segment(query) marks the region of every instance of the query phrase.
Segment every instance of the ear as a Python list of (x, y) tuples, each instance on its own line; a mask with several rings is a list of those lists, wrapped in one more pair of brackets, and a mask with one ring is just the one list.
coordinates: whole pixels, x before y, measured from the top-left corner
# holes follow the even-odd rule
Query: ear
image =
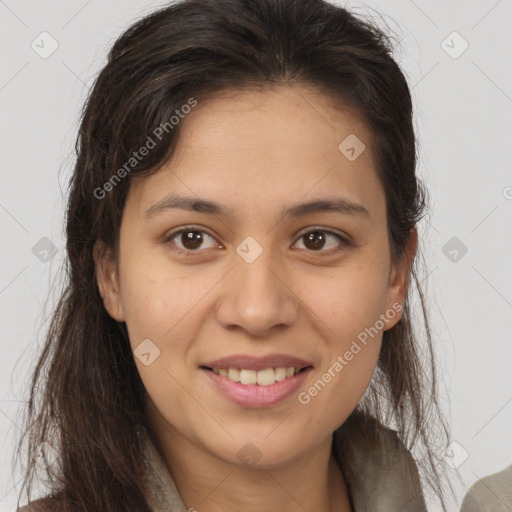
[[(417, 228), (412, 228), (402, 257), (398, 263), (392, 266), (388, 287), (388, 292), (386, 306), (386, 311), (392, 309), (398, 312), (393, 319), (389, 321), (385, 330), (392, 328), (401, 319), (409, 285), (412, 267), (417, 248), (418, 239)], [(397, 302), (401, 307), (399, 312), (397, 309)]]
[(93, 249), (93, 257), (95, 264), (95, 270), (96, 280), (100, 294), (103, 300), (104, 307), (110, 316), (119, 322), (125, 321), (122, 305), (120, 299), (118, 278), (116, 270), (116, 263), (109, 247), (108, 249), (102, 240), (97, 240)]

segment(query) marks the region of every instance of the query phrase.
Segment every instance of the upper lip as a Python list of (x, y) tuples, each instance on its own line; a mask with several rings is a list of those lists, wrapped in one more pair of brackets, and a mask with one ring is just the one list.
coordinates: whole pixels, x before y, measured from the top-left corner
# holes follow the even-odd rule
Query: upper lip
[(295, 357), (282, 354), (271, 354), (261, 357), (239, 354), (221, 358), (215, 360), (204, 362), (199, 366), (207, 367), (213, 369), (227, 369), (231, 368), (244, 369), (249, 369), (257, 371), (269, 368), (287, 367), (297, 367), (300, 369), (313, 365), (309, 362)]

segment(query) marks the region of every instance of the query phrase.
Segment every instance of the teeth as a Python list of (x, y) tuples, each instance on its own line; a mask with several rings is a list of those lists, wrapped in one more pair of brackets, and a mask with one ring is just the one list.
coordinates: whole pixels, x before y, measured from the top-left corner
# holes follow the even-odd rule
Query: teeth
[(276, 382), (280, 382), (298, 373), (301, 368), (291, 367), (285, 368), (287, 367), (269, 368), (257, 371), (246, 369), (239, 370), (235, 368), (223, 369), (213, 369), (213, 372), (223, 377), (226, 377), (235, 382), (239, 382), (245, 385), (255, 385), (266, 386), (274, 384)]
[(253, 385), (257, 383), (257, 374), (258, 372), (251, 370), (247, 370), (243, 369), (241, 370), (240, 371), (240, 382), (243, 384), (249, 385)]
[(257, 384), (261, 386), (265, 386), (270, 385), (276, 382), (275, 377), (275, 372), (272, 368), (268, 368), (268, 369), (261, 370), (257, 372)]
[(278, 381), (283, 381), (286, 377), (287, 376), (286, 373), (287, 373), (286, 368), (282, 367), (275, 369), (275, 380)]
[(229, 379), (234, 381), (235, 382), (239, 382), (240, 380), (240, 371), (237, 369), (229, 368), (231, 369), (228, 369), (227, 375)]

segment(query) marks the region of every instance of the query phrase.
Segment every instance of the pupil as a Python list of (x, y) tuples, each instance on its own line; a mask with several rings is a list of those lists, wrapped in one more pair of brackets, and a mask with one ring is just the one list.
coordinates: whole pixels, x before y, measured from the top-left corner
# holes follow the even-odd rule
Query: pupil
[(308, 247), (310, 248), (317, 249), (321, 249), (322, 248), (324, 243), (325, 243), (325, 235), (320, 231), (315, 231), (305, 235), (307, 241), (306, 246), (308, 246), (308, 243), (312, 242), (312, 247)]
[(184, 247), (190, 250), (196, 249), (201, 246), (203, 240), (202, 235), (199, 231), (189, 231), (182, 233), (182, 242)]

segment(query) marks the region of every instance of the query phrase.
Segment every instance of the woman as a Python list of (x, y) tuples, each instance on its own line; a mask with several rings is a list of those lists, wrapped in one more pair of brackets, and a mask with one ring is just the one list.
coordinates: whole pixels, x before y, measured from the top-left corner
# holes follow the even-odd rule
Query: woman
[[(26, 489), (43, 460), (50, 496), (32, 503), (30, 510), (97, 511), (223, 510), (425, 511), (427, 484), (446, 511), (442, 475), (444, 465), (430, 439), (436, 435), (443, 449), (450, 438), (438, 402), (434, 359), (426, 315), (426, 355), (411, 324), (409, 284), (418, 255), (417, 224), (425, 210), (425, 192), (415, 174), (416, 156), (411, 97), (405, 78), (391, 55), (389, 39), (377, 28), (337, 6), (318, 0), (187, 0), (159, 10), (128, 29), (114, 45), (85, 105), (77, 145), (77, 162), (71, 182), (66, 223), (69, 281), (59, 304), (33, 379), (26, 427), (30, 459), (25, 482)], [(419, 472), (411, 452), (422, 453)]]

